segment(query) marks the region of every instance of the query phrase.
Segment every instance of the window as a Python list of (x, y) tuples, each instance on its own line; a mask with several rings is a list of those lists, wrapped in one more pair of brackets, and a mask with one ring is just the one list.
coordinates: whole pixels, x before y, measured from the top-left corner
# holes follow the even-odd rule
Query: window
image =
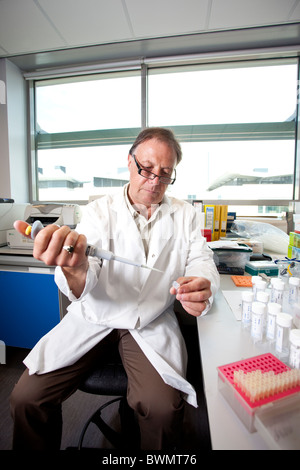
[(88, 200), (90, 196), (110, 191), (128, 181), (127, 160), (128, 147), (140, 130), (141, 122), (141, 95), (140, 76), (136, 71), (116, 74), (100, 74), (95, 76), (66, 79), (36, 81), (35, 86), (36, 114), (36, 141), (37, 153), (36, 164), (37, 190), (36, 199), (40, 201), (73, 201)]
[(36, 150), (35, 157), (36, 193), (34, 197), (37, 201), (87, 201), (91, 196), (114, 191), (128, 181), (127, 160), (128, 150), (141, 128), (143, 103), (149, 126), (160, 126), (172, 128), (182, 144), (183, 159), (178, 168), (176, 183), (167, 189), (168, 194), (185, 199), (231, 201), (236, 202), (265, 200), (273, 202), (293, 200), (296, 131), (297, 81), (298, 68), (296, 60), (251, 61), (208, 65), (150, 68), (147, 75), (148, 93), (142, 96), (141, 71), (118, 72), (60, 79), (34, 81), (36, 116)]
[(231, 200), (284, 199), (288, 200), (293, 198), (293, 182), (295, 147), (295, 129), (297, 82), (297, 63), (287, 63), (262, 65), (258, 63), (221, 66), (212, 68), (196, 67), (188, 71), (170, 69), (151, 71), (149, 75), (149, 125), (170, 126), (181, 135), (183, 151), (183, 159), (178, 170), (178, 184), (169, 190), (185, 199), (191, 194), (196, 195), (196, 199)]

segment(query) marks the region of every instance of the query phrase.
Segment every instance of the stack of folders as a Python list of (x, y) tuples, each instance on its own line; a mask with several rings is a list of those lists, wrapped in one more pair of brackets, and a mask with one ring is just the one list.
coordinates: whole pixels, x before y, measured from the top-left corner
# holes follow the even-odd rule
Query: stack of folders
[(212, 241), (218, 240), (222, 237), (226, 237), (227, 221), (228, 205), (204, 205), (205, 219), (205, 228), (211, 229), (212, 237)]

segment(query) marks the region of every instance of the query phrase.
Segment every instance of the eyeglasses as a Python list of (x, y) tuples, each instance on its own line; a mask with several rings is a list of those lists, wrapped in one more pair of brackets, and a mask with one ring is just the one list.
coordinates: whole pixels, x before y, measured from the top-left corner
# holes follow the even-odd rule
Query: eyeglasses
[(156, 176), (159, 180), (159, 182), (165, 184), (170, 185), (174, 183), (176, 179), (176, 170), (174, 169), (172, 173), (173, 177), (163, 176), (158, 175), (143, 168), (140, 165), (136, 159), (135, 155), (132, 155), (138, 170), (138, 174), (143, 177), (152, 180), (156, 178)]

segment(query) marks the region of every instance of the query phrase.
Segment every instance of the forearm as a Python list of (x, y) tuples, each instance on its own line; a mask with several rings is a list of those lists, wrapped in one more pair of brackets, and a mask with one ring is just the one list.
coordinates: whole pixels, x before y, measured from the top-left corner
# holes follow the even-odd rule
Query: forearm
[(64, 275), (67, 281), (70, 290), (75, 297), (78, 298), (81, 296), (84, 290), (86, 284), (86, 280), (88, 267), (88, 261), (85, 265), (81, 266), (78, 268), (73, 268), (63, 267), (61, 268)]
[(96, 285), (98, 281), (101, 269), (101, 263), (97, 260), (93, 258), (89, 258), (86, 266), (86, 270), (76, 272), (74, 271), (69, 272), (64, 271), (68, 268), (56, 267), (55, 272), (55, 281), (60, 291), (71, 301), (75, 301), (79, 299), (83, 296), (90, 292)]

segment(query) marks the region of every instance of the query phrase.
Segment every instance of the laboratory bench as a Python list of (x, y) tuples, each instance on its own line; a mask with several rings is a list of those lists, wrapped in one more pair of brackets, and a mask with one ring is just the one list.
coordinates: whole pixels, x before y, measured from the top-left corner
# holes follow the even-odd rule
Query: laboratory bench
[(267, 345), (255, 345), (252, 341), (249, 332), (245, 332), (241, 327), (241, 323), (233, 312), (234, 307), (229, 305), (224, 294), (229, 291), (236, 292), (252, 288), (236, 287), (229, 275), (221, 275), (221, 283), (220, 288), (216, 295), (212, 308), (207, 315), (197, 318), (197, 325), (202, 364), (203, 380), (204, 391), (206, 399), (210, 432), (213, 450), (264, 450), (269, 449), (265, 441), (258, 432), (250, 433), (238, 416), (225, 399), (218, 388), (218, 376), (217, 367), (271, 352)]

